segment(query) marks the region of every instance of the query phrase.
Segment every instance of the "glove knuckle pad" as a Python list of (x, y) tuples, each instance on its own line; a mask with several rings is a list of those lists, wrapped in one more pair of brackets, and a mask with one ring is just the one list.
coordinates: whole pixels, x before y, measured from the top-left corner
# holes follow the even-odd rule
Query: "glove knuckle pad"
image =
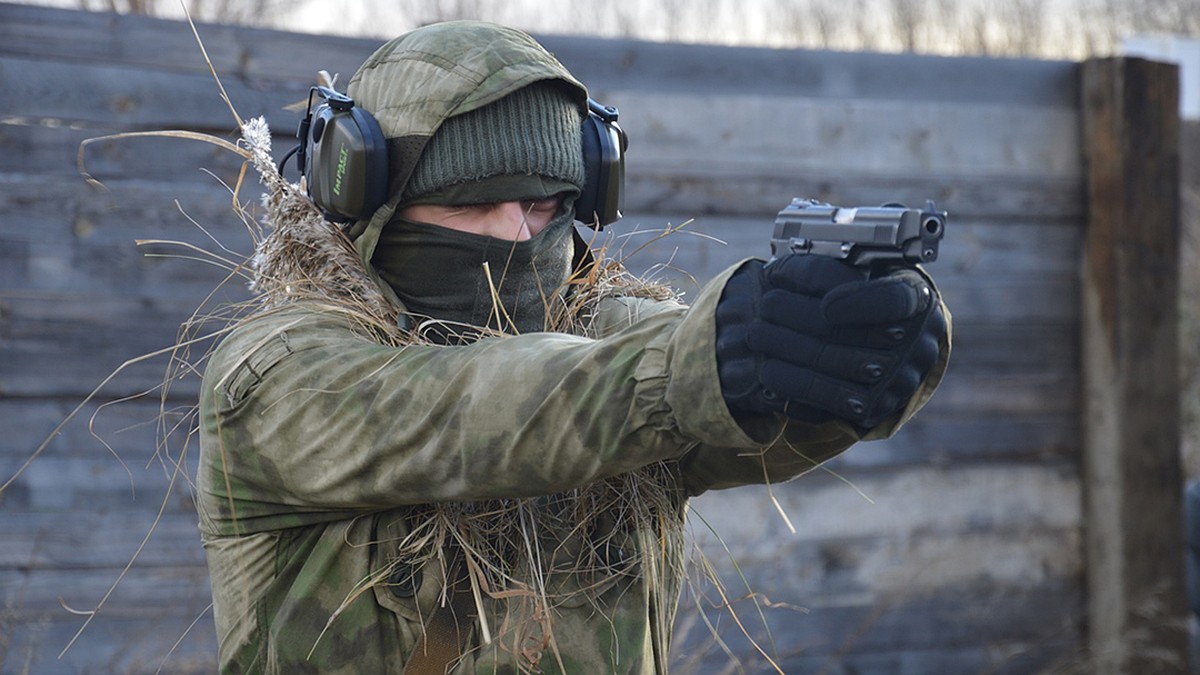
[(759, 313), (764, 320), (811, 334), (818, 334), (827, 330), (826, 322), (820, 308), (820, 299), (777, 289), (768, 291), (763, 296)]

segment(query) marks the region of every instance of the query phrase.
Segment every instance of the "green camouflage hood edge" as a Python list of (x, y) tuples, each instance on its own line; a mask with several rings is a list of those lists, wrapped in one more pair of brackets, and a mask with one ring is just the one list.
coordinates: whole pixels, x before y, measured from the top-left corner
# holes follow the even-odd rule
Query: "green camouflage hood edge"
[(566, 70), (564, 66), (530, 36), (515, 29), (484, 22), (456, 21), (427, 26), (387, 42), (368, 58), (350, 80), (347, 93), (359, 105), (375, 116), (388, 143), (390, 169), (389, 200), (369, 219), (354, 223), (349, 233), (368, 268), (382, 227), (390, 220), (399, 203), (401, 192), (429, 139), (446, 119), (486, 106), (536, 81), (557, 80), (564, 83), (564, 88), (586, 111), (587, 89)]

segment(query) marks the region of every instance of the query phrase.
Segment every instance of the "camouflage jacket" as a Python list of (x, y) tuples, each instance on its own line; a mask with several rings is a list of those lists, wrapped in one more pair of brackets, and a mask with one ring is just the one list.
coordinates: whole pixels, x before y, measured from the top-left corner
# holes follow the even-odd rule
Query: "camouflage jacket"
[[(210, 566), (221, 671), (233, 673), (400, 673), (443, 591), (442, 565), (399, 559), (399, 545), (413, 534), (414, 518), (434, 505), (531, 504), (547, 517), (530, 550), (538, 570), (513, 569), (509, 588), (481, 588), (473, 607), (484, 610), (453, 673), (516, 673), (520, 668), (573, 673), (664, 673), (681, 579), (682, 521), (687, 498), (710, 489), (791, 479), (861, 440), (851, 427), (837, 423), (815, 426), (769, 420), (746, 430), (730, 416), (719, 390), (714, 351), (714, 307), (731, 269), (707, 285), (690, 309), (674, 302), (614, 297), (599, 302), (584, 335), (542, 333), (483, 340), (464, 346), (385, 346), (331, 303), (294, 303), (259, 314), (228, 333), (206, 363), (200, 402), (200, 462), (196, 485), (201, 534)], [(390, 142), (413, 157), (443, 119), (489, 103), (534, 80), (559, 79), (584, 99), (587, 92), (552, 57), (521, 35), (502, 39), (473, 25), (453, 24), (444, 31), (424, 31), (426, 43), (389, 42), (354, 76), (349, 93), (375, 114)], [(596, 514), (585, 529), (548, 516), (561, 509), (586, 510), (588, 489), (646, 471), (657, 475), (658, 518), (636, 521)], [(396, 208), (396, 197), (352, 230), (362, 260), (369, 261), (379, 230)], [(523, 580), (553, 600), (537, 619), (552, 631), (541, 636), (522, 633), (530, 608), (517, 593)], [(926, 401), (942, 376), (948, 342), (941, 361), (907, 409), (867, 435), (885, 438)], [(587, 555), (603, 558), (602, 564), (566, 564)], [(397, 164), (392, 174), (403, 176), (412, 166)]]
[[(752, 438), (731, 418), (720, 394), (714, 355), (714, 308), (726, 274), (709, 284), (690, 309), (668, 302), (610, 300), (600, 306), (594, 337), (547, 333), (488, 339), (466, 346), (381, 347), (334, 314), (303, 305), (254, 318), (226, 337), (207, 365), (202, 394), (201, 464), (197, 482), (203, 536), (212, 576), (222, 669), (228, 672), (399, 673), (442, 589), (435, 572), (428, 573), (415, 595), (394, 592), (394, 585), (363, 585), (388, 563), (388, 542), (404, 534), (408, 509), (432, 501), (505, 499), (556, 493), (666, 460), (678, 509), (670, 516), (681, 519), (683, 500), (709, 489), (790, 479), (845, 449), (859, 438), (847, 425), (768, 425)], [(664, 673), (679, 582), (675, 547), (645, 546), (647, 533), (627, 532), (625, 545), (644, 553), (637, 571), (614, 572), (609, 579), (557, 580), (568, 588), (554, 615), (555, 647), (567, 672)], [(454, 673), (516, 672), (515, 659), (500, 638), (484, 646), (475, 634), (473, 649)], [(887, 436), (928, 398), (941, 374), (941, 364), (904, 413), (870, 435)], [(559, 670), (559, 656), (546, 655), (541, 664), (546, 673)], [(503, 603), (497, 601), (492, 626), (504, 625)], [(576, 533), (561, 533), (565, 552)]]

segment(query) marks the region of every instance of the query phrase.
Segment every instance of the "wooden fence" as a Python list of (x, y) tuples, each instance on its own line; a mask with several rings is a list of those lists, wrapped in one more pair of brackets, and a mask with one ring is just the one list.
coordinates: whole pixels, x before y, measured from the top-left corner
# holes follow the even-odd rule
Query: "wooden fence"
[[(754, 673), (766, 667), (751, 638), (788, 672), (881, 673), (1186, 672), (1182, 593), (1175, 327), (1178, 215), (1177, 78), (1173, 66), (1123, 59), (1083, 63), (725, 48), (543, 36), (545, 44), (604, 102), (618, 106), (630, 139), (627, 214), (605, 241), (635, 269), (671, 279), (689, 291), (742, 256), (766, 256), (773, 215), (795, 195), (850, 205), (934, 200), (951, 214), (941, 258), (931, 268), (955, 317), (954, 356), (945, 383), (925, 411), (892, 440), (866, 444), (794, 483), (705, 495), (694, 502), (694, 541), (723, 577), (734, 604), (747, 634), (709, 604), (715, 593), (702, 585), (682, 598), (676, 672), (721, 672), (729, 659), (700, 618), (709, 615), (726, 647)], [(251, 238), (229, 208), (240, 165), (230, 154), (199, 142), (159, 138), (96, 142), (86, 149), (86, 166), (105, 188), (87, 185), (75, 164), (81, 141), (116, 132), (187, 128), (234, 139), (234, 120), (186, 23), (0, 4), (0, 409), (0, 481), (16, 476), (0, 494), (0, 669), (4, 672), (211, 672), (216, 657), (207, 581), (187, 479), (196, 444), (156, 447), (157, 424), (187, 424), (198, 378), (186, 376), (158, 395), (170, 354), (139, 360), (174, 344), (178, 329), (226, 274), (214, 266), (183, 259), (188, 249), (134, 240), (169, 240), (247, 255)], [(319, 68), (348, 78), (379, 41), (200, 25), (200, 36), (239, 116), (266, 116), (284, 152), (298, 118), (284, 106), (302, 99)], [(246, 297), (236, 280), (216, 300)], [(654, 233), (684, 223), (684, 231), (659, 240)], [(238, 193), (243, 202), (256, 198), (252, 183)]]

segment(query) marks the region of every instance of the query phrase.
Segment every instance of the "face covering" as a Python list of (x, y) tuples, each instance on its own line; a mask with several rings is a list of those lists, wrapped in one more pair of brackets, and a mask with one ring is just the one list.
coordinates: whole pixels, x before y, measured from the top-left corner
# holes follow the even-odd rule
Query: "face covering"
[[(508, 241), (395, 217), (383, 230), (371, 261), (382, 279), (391, 286), (428, 339), (444, 344), (455, 344), (477, 340), (480, 326), (508, 334), (546, 331), (547, 307), (554, 307), (561, 297), (564, 283), (571, 273), (573, 246), (571, 208), (565, 208), (540, 232), (527, 241)], [(484, 265), (490, 270), (490, 284)], [(424, 323), (431, 318), (437, 323)]]

